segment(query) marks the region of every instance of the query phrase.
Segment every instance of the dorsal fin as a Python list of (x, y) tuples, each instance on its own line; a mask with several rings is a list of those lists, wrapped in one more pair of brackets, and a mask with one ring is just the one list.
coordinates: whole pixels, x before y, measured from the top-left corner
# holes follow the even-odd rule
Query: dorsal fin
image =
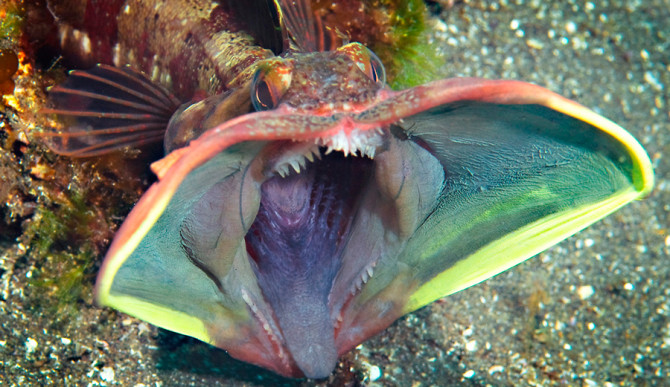
[(284, 51), (315, 52), (330, 51), (342, 45), (343, 41), (342, 36), (332, 29), (324, 25), (322, 19), (313, 11), (309, 0), (274, 0), (278, 13), (284, 39)]
[(276, 7), (273, 0), (246, 0), (244, 1), (229, 1), (225, 2), (226, 7), (230, 7), (233, 11), (233, 15), (240, 21), (240, 25), (245, 26), (243, 31), (250, 34), (254, 39), (257, 44), (264, 48), (270, 49), (275, 55), (279, 55), (284, 49), (284, 42), (279, 22), (279, 16), (276, 11)]

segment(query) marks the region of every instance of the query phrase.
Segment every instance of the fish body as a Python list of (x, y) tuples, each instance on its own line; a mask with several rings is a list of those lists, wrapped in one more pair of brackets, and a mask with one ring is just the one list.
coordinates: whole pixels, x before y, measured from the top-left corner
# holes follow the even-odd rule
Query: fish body
[[(96, 300), (162, 327), (195, 337), (224, 349), (233, 356), (287, 376), (328, 377), (339, 356), (390, 325), (396, 319), (439, 298), (478, 283), (526, 259), (645, 194), (654, 185), (651, 164), (644, 150), (624, 129), (580, 105), (540, 87), (517, 81), (494, 81), (471, 78), (441, 80), (397, 92), (386, 86), (383, 63), (361, 43), (342, 44), (311, 12), (305, 1), (277, 1), (284, 45), (284, 53), (278, 57), (246, 46), (236, 58), (207, 49), (207, 44), (230, 30), (210, 28), (218, 3), (200, 3), (196, 19), (157, 18), (164, 26), (185, 22), (203, 44), (192, 51), (203, 58), (208, 78), (191, 68), (181, 76), (171, 63), (187, 63), (168, 46), (121, 43), (118, 56), (148, 75), (108, 66), (73, 74), (63, 87), (52, 89), (53, 112), (71, 123), (53, 134), (55, 151), (85, 157), (161, 137), (168, 154), (151, 166), (160, 179), (145, 194), (119, 230), (104, 261), (96, 287)], [(144, 41), (151, 13), (143, 12), (133, 15), (139, 27), (131, 41)], [(193, 99), (196, 90), (205, 90), (205, 97), (179, 107), (171, 93)], [(120, 19), (126, 3), (114, 3)], [(188, 32), (174, 35), (179, 46)], [(199, 31), (193, 20), (208, 20)], [(163, 84), (160, 90), (151, 85), (151, 78)]]
[(120, 67), (126, 65), (147, 75), (150, 80), (163, 86), (184, 102), (192, 98), (197, 91), (210, 95), (234, 88), (249, 80), (252, 74), (250, 70), (256, 61), (273, 56), (270, 50), (260, 47), (245, 30), (245, 26), (233, 7), (225, 5), (231, 3), (208, 0), (178, 1), (146, 0), (119, 0), (100, 2), (85, 0), (66, 1), (60, 0), (50, 0), (49, 6), (57, 22), (59, 42), (64, 54), (70, 63), (76, 63), (79, 68), (87, 68), (100, 63)]

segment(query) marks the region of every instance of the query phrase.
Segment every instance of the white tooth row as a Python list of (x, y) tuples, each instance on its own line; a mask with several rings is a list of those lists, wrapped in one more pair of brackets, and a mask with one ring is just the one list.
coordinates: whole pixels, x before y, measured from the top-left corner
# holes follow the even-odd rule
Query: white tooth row
[(345, 156), (356, 156), (367, 157), (373, 159), (377, 148), (382, 145), (382, 136), (384, 132), (380, 127), (373, 130), (360, 131), (355, 129), (348, 135), (342, 130), (335, 135), (327, 138), (319, 138), (313, 146), (309, 148), (303, 153), (293, 153), (287, 156), (278, 163), (274, 168), (274, 172), (278, 173), (282, 178), (288, 176), (291, 172), (291, 168), (298, 174), (305, 168), (307, 161), (314, 162), (315, 158), (321, 159), (320, 145), (326, 147), (325, 155), (329, 154), (334, 151), (339, 151), (343, 152)]
[(318, 145), (314, 145), (307, 150), (304, 154), (295, 153), (290, 155), (274, 168), (274, 171), (279, 174), (283, 178), (290, 174), (291, 167), (296, 173), (300, 173), (302, 169), (304, 169), (308, 161), (310, 162), (314, 162), (315, 158), (321, 159), (321, 154)]
[(377, 260), (375, 260), (365, 268), (357, 281), (351, 291), (351, 294), (354, 295), (359, 292), (372, 276), (374, 271), (374, 267), (376, 266)]
[[(364, 284), (366, 284), (372, 276), (374, 272), (374, 268), (379, 260), (375, 260), (366, 267), (364, 269), (359, 277), (355, 283), (354, 287), (351, 289), (350, 294), (353, 296), (360, 292)], [(339, 328), (343, 320), (342, 310), (341, 310), (334, 319), (334, 326), (336, 329)]]
[(288, 364), (287, 356), (283, 349), (282, 343), (273, 330), (268, 321), (265, 317), (259, 310), (255, 303), (244, 288), (241, 291), (242, 298), (249, 307), (254, 315), (259, 321), (270, 339), (274, 342), (278, 351), (279, 357), (285, 365), (289, 365)]
[(352, 130), (348, 135), (342, 130), (333, 136), (323, 139), (318, 139), (319, 144), (327, 147), (325, 154), (329, 154), (333, 151), (341, 151), (346, 156), (350, 155), (355, 156), (359, 155), (365, 157), (374, 158), (375, 152), (377, 147), (382, 145), (382, 139), (383, 131), (380, 127), (372, 131), (369, 130), (361, 131), (357, 129)]

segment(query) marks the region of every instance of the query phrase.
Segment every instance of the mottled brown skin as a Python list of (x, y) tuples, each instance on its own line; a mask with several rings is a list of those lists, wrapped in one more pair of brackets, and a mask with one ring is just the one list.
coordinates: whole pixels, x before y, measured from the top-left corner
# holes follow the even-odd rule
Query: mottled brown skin
[[(296, 53), (289, 55), (285, 58), (276, 58), (263, 63), (261, 67), (266, 63), (271, 67), (269, 71), (275, 71), (280, 68), (290, 74), (291, 78), (290, 86), (286, 89), (276, 105), (285, 104), (301, 111), (308, 111), (312, 114), (318, 113), (331, 114), (352, 109), (356, 106), (370, 103), (375, 97), (380, 86), (358, 67), (356, 63), (367, 63), (370, 59), (368, 50), (356, 51), (363, 46), (346, 46), (334, 51), (323, 53)], [(348, 104), (351, 108), (343, 107)]]
[[(55, 18), (59, 44), (66, 62), (78, 68), (85, 69), (99, 63), (121, 66), (127, 64), (143, 72), (184, 100), (189, 100), (198, 91), (203, 91), (208, 95), (244, 85), (253, 73), (255, 61), (273, 56), (271, 50), (278, 54), (281, 50), (276, 26), (268, 23), (272, 18), (271, 1), (254, 0), (235, 2), (204, 0), (110, 0), (102, 2), (87, 0), (47, 0), (49, 9)], [(365, 45), (378, 44), (391, 44), (393, 40), (389, 13), (378, 0), (326, 2), (322, 0), (312, 0), (312, 5), (316, 14), (332, 29), (342, 36), (349, 36), (345, 40), (360, 42)]]
[(325, 24), (351, 37), (351, 41), (359, 42), (369, 47), (375, 44), (380, 43), (391, 44), (394, 38), (391, 32), (391, 21), (389, 15), (389, 10), (385, 8), (380, 0), (369, 0), (365, 1), (355, 0), (340, 0), (336, 2), (323, 0), (314, 0), (312, 3), (314, 10), (319, 17), (323, 20)]
[(94, 2), (87, 0), (50, 0), (49, 6), (56, 19), (60, 44), (64, 55), (72, 62), (84, 68), (100, 63), (118, 66), (128, 65), (147, 74), (152, 80), (166, 87), (182, 100), (189, 100), (198, 92), (203, 92), (207, 95), (216, 93), (244, 84), (251, 76), (254, 62), (272, 55), (271, 51), (258, 47), (251, 36), (243, 32), (245, 26), (240, 24), (234, 10), (229, 6), (209, 0), (185, 0), (165, 2), (158, 0), (117, 0), (105, 2)]

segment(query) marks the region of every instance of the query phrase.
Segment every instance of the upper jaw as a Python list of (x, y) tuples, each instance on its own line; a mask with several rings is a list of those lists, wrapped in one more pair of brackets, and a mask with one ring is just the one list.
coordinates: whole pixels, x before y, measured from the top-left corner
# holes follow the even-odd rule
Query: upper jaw
[(275, 175), (285, 177), (294, 172), (299, 173), (304, 169), (308, 163), (312, 163), (333, 152), (342, 152), (345, 157), (354, 156), (366, 157), (372, 159), (385, 148), (387, 133), (383, 128), (377, 128), (373, 130), (362, 130), (354, 129), (348, 132), (341, 130), (334, 135), (323, 138), (319, 137), (314, 140), (290, 142), (286, 141), (270, 143), (264, 150), (260, 158), (266, 163), (263, 168), (264, 174), (268, 177)]

